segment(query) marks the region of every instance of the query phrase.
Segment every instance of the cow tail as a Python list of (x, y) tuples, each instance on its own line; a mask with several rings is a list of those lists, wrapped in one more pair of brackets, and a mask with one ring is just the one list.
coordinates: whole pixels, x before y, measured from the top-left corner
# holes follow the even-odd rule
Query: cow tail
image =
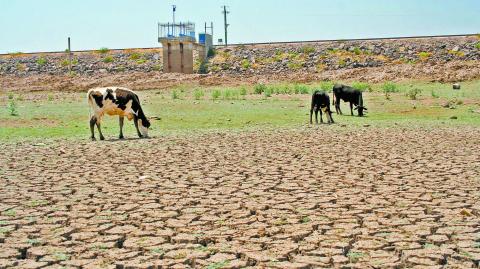
[(89, 107), (89, 119), (91, 119), (93, 115), (93, 105), (94, 105), (93, 103), (91, 91), (90, 90), (87, 94), (87, 100)]

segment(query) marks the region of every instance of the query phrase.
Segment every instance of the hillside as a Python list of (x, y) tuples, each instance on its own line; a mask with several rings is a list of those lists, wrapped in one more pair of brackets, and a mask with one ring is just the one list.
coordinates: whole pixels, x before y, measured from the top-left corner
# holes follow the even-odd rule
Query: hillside
[(17, 53), (0, 56), (0, 89), (15, 90), (79, 90), (98, 85), (120, 84), (137, 89), (164, 88), (183, 83), (208, 85), (254, 83), (261, 81), (296, 81), (307, 82), (317, 80), (356, 80), (372, 82), (391, 80), (415, 79), (448, 82), (470, 80), (480, 78), (480, 38), (476, 36), (458, 37), (374, 40), (364, 41), (308, 42), (302, 43), (247, 45), (231, 46), (227, 48), (217, 48), (215, 56), (208, 60), (208, 74), (201, 75), (197, 74), (191, 75), (168, 74), (162, 73), (162, 49), (130, 49), (126, 50), (78, 52), (74, 53), (71, 73), (68, 68), (69, 64), (66, 53), (21, 54)]

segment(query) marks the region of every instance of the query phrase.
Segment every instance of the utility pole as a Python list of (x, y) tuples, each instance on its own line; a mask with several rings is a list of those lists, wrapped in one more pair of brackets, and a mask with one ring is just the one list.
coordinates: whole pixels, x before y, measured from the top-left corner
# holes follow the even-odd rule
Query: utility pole
[(176, 5), (172, 5), (173, 13), (173, 19), (172, 32), (175, 37), (175, 19)]
[(225, 46), (229, 45), (228, 44), (227, 38), (228, 34), (227, 35), (228, 31), (228, 28), (229, 24), (227, 22), (227, 14), (231, 13), (228, 11), (227, 10), (227, 6), (221, 6), (223, 7), (223, 11), (222, 12), (224, 15), (224, 21), (225, 37)]
[(68, 47), (69, 63), (69, 71), (71, 74), (72, 66), (72, 57), (71, 46), (70, 37), (68, 37)]

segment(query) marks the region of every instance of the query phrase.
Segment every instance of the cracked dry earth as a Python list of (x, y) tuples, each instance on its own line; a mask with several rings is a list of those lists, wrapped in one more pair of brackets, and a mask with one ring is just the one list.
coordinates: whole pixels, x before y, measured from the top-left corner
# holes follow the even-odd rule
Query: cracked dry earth
[(30, 143), (2, 143), (0, 209), (0, 268), (266, 268), (478, 268), (480, 259), (480, 129), (467, 127), (435, 129), (369, 128), (343, 128), (322, 126), (313, 128), (264, 132), (219, 133), (186, 137), (164, 137), (142, 140), (95, 142), (90, 141)]

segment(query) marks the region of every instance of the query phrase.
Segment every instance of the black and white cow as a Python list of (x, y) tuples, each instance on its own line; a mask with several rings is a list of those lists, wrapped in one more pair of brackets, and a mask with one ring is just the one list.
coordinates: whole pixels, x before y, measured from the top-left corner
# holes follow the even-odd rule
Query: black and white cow
[(342, 114), (340, 107), (340, 100), (350, 103), (351, 114), (353, 117), (353, 105), (356, 105), (355, 110), (358, 110), (358, 116), (362, 116), (364, 115), (363, 111), (368, 109), (363, 106), (363, 102), (362, 91), (358, 90), (346, 85), (336, 84), (333, 88), (333, 101), (337, 114)]
[(312, 115), (315, 110), (315, 121), (318, 125), (318, 113), (320, 110), (320, 118), (322, 124), (323, 122), (323, 118), (322, 111), (325, 112), (328, 122), (329, 123), (334, 123), (332, 116), (332, 113), (330, 109), (330, 100), (328, 94), (323, 91), (317, 90), (312, 94), (312, 99), (310, 113), (310, 124), (312, 124)]
[(101, 126), (100, 126), (102, 118), (105, 114), (112, 116), (119, 115), (120, 131), (119, 139), (123, 139), (123, 129), (124, 117), (127, 117), (128, 121), (133, 119), (139, 137), (148, 137), (148, 128), (150, 127), (150, 123), (142, 110), (138, 96), (133, 91), (126, 88), (116, 87), (106, 87), (104, 88), (94, 88), (89, 90), (87, 96), (88, 102), (92, 112), (90, 120), (91, 139), (95, 141), (94, 128), (95, 124), (97, 127), (101, 141), (105, 139), (101, 131)]

